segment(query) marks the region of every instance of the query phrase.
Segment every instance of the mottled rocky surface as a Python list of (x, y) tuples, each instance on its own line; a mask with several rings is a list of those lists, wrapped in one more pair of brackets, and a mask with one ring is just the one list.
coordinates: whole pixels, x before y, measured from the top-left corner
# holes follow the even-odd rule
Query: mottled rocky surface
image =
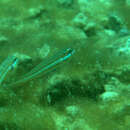
[[(38, 1), (34, 0), (30, 1), (6, 0), (0, 0), (0, 68), (4, 60), (9, 56), (14, 55), (18, 58), (18, 63), (14, 68), (14, 63), (9, 62), (5, 69), (10, 67), (10, 71), (4, 76), (4, 80), (0, 86), (0, 130), (84, 130), (112, 130), (129, 130), (130, 126), (130, 56), (130, 21), (129, 16), (130, 8), (130, 0), (106, 0), (108, 1), (102, 0), (52, 0)], [(62, 51), (68, 48), (71, 48), (76, 52), (66, 60), (57, 65), (53, 65), (46, 71), (39, 75), (38, 73), (36, 77), (24, 82), (24, 77), (34, 75), (34, 73), (39, 72), (50, 63), (55, 63), (56, 59), (68, 55)], [(21, 78), (23, 82), (18, 83), (9, 87), (10, 84), (14, 83)], [(0, 75), (3, 70), (0, 69)], [(35, 68), (38, 64), (39, 66)]]

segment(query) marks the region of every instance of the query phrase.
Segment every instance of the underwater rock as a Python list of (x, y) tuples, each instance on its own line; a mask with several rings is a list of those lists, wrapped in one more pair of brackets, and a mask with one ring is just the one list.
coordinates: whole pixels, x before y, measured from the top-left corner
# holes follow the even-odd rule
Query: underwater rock
[(123, 54), (128, 55), (130, 55), (130, 36), (126, 38), (126, 42), (124, 41), (125, 39), (124, 38), (122, 39), (121, 40), (122, 43), (125, 43), (121, 45), (123, 46), (119, 48), (118, 51), (121, 56), (121, 54), (125, 55)]
[(104, 0), (99, 0), (99, 2), (100, 2), (106, 6), (108, 9), (108, 7), (112, 7), (113, 5), (113, 1), (111, 0), (106, 0), (108, 1)]
[(66, 25), (58, 25), (60, 26), (57, 30), (57, 32), (55, 32), (56, 37), (57, 37), (63, 41), (67, 43), (74, 42), (74, 47), (75, 45), (76, 44), (80, 45), (84, 45), (85, 42), (86, 44), (87, 37), (83, 30), (79, 29), (79, 28)]
[(121, 35), (121, 37), (130, 35), (130, 30), (128, 29), (126, 28), (128, 27), (124, 27), (120, 30), (119, 35), (120, 37)]
[(119, 98), (119, 94), (117, 92), (113, 92), (109, 91), (111, 92), (106, 92), (101, 95), (100, 97), (104, 102), (113, 101), (117, 100)]
[(54, 74), (48, 81), (48, 82), (50, 85), (54, 85), (59, 83), (63, 81), (64, 80), (66, 80), (70, 78), (66, 76), (68, 75), (60, 74)]
[(4, 45), (3, 44), (8, 42), (8, 38), (2, 35), (0, 35), (0, 45)]
[(37, 48), (37, 52), (40, 58), (45, 58), (47, 55), (48, 57), (48, 55), (50, 52), (50, 46), (46, 43), (44, 44), (43, 45), (41, 48)]
[(57, 83), (57, 84), (50, 85), (50, 86), (51, 87), (47, 88), (45, 96), (46, 99), (45, 99), (48, 103), (48, 104), (52, 105), (56, 103), (64, 101), (66, 98), (79, 97), (79, 98), (84, 97), (88, 98), (86, 99), (91, 99), (95, 101), (99, 98), (97, 97), (104, 92), (105, 92), (104, 85), (105, 81), (106, 83), (107, 78), (105, 77), (104, 76), (105, 80), (104, 81), (103, 77), (99, 77), (103, 75), (101, 74), (93, 74), (93, 78), (92, 79), (87, 81), (86, 83), (82, 82), (83, 81), (78, 79), (66, 80), (62, 80), (62, 81)]
[(96, 35), (96, 33), (98, 30), (97, 24), (95, 22), (88, 20), (88, 19), (87, 15), (84, 15), (86, 14), (81, 12), (77, 14), (72, 21), (72, 24), (76, 27), (80, 28), (82, 31), (83, 29), (83, 31), (86, 35), (88, 37)]
[(108, 17), (103, 23), (104, 28), (110, 30), (108, 29), (113, 30), (117, 33), (122, 29), (122, 25), (123, 25), (122, 21), (119, 17), (115, 15), (112, 15)]
[(78, 116), (78, 118), (72, 117), (71, 117), (64, 115), (56, 113), (53, 112), (53, 117), (55, 121), (56, 127), (57, 125), (57, 130), (94, 130), (88, 125), (90, 124), (87, 124), (86, 120), (85, 120), (79, 117), (81, 116)]
[(116, 40), (112, 42), (114, 43), (110, 43), (110, 45), (108, 45), (107, 49), (111, 49), (111, 54), (113, 54), (113, 57), (119, 57), (119, 59), (123, 59), (121, 60), (125, 62), (129, 61), (130, 47), (130, 35), (122, 37), (120, 37)]
[(67, 89), (65, 88), (67, 87), (65, 83), (61, 84), (63, 83), (61, 82), (57, 84), (53, 86), (52, 85), (50, 89), (47, 89), (47, 91), (45, 95), (47, 96), (45, 97), (47, 101), (48, 104), (52, 105), (56, 103), (57, 102), (61, 101), (65, 98), (68, 97), (68, 93), (69, 93)]
[(78, 0), (79, 7), (81, 12), (85, 12), (87, 7), (88, 7), (88, 0)]
[(84, 119), (77, 119), (77, 120), (72, 123), (71, 123), (69, 128), (71, 129), (69, 130), (93, 130), (93, 128), (91, 128), (91, 125), (90, 127)]
[(122, 66), (122, 69), (120, 70), (120, 74), (118, 75), (117, 76), (120, 82), (128, 84), (130, 84), (130, 67), (128, 67)]
[(72, 105), (74, 106), (67, 106), (65, 109), (67, 114), (73, 117), (74, 117), (80, 113), (80, 109), (76, 106)]
[(124, 95), (125, 93), (129, 93), (130, 91), (130, 87), (129, 82), (130, 80), (128, 80), (129, 78), (129, 77), (127, 74), (126, 77), (128, 77), (128, 79), (126, 80), (122, 78), (124, 77), (125, 78), (125, 74), (123, 75), (119, 75), (116, 77), (110, 77), (112, 78), (108, 81), (110, 82), (107, 82), (104, 86), (106, 92), (115, 92), (119, 94)]
[(45, 11), (45, 8), (42, 6), (40, 6), (36, 8), (31, 8), (28, 10), (29, 16), (28, 15), (29, 18), (34, 19), (41, 17)]
[(104, 33), (108, 35), (109, 37), (113, 37), (116, 36), (116, 35), (115, 31), (111, 30), (104, 30)]
[(87, 38), (84, 32), (81, 30), (80, 29), (69, 26), (65, 26), (67, 27), (64, 26), (63, 28), (60, 29), (58, 33), (59, 37), (60, 37), (66, 40), (66, 39), (75, 38), (75, 40), (80, 40), (78, 39), (83, 40)]
[(87, 23), (87, 19), (88, 19), (86, 15), (85, 14), (80, 12), (80, 13), (77, 14), (72, 21), (73, 24), (77, 27), (81, 28), (81, 29), (85, 27)]
[(110, 82), (106, 82), (108, 83), (104, 85), (104, 87), (107, 92), (112, 91), (116, 91), (120, 88), (118, 87), (122, 85), (121, 84), (119, 80), (115, 77), (111, 77), (109, 81)]
[[(57, 129), (58, 130), (69, 130), (69, 128), (71, 124), (70, 125), (70, 120), (68, 120), (68, 117), (64, 115), (56, 113), (57, 112), (53, 112), (53, 116), (52, 116), (55, 122)], [(70, 118), (69, 117), (69, 119), (70, 119)], [(72, 123), (72, 122), (71, 121), (71, 123)]]
[(126, 5), (129, 6), (130, 6), (130, 0), (126, 0)]
[(97, 30), (97, 26), (96, 23), (92, 22), (91, 22), (87, 24), (84, 29), (85, 34), (89, 37), (94, 36), (96, 35), (98, 28)]

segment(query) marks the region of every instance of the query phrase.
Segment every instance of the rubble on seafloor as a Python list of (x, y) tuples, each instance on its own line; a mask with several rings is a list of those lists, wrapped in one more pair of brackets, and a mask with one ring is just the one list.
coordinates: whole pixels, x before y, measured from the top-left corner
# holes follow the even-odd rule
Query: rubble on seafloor
[[(68, 0), (34, 1), (22, 1), (0, 0), (0, 75), (1, 80), (0, 89), (0, 130), (84, 130), (108, 130), (112, 129), (116, 130), (129, 130), (130, 126), (130, 57), (130, 25), (129, 12), (130, 0), (119, 0), (118, 2), (115, 0), (94, 0)], [(18, 59), (17, 66), (15, 60), (8, 62), (8, 57), (13, 55)], [(65, 52), (61, 50), (73, 49), (75, 53)], [(28, 80), (24, 78), (32, 75), (36, 77)], [(14, 84), (21, 79), (19, 84)], [(42, 71), (46, 68), (47, 68), (47, 72)], [(40, 70), (43, 74), (39, 75)], [(14, 83), (11, 87), (7, 86)]]

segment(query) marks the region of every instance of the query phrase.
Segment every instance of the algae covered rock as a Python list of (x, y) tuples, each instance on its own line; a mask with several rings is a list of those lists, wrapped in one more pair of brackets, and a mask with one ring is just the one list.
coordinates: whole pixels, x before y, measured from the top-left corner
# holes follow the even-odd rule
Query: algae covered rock
[(78, 107), (73, 105), (74, 106), (68, 106), (65, 108), (67, 115), (74, 117), (77, 117), (75, 116), (81, 113), (79, 108)]
[(75, 26), (81, 28), (81, 29), (85, 27), (87, 23), (87, 16), (83, 13), (79, 12), (81, 13), (79, 13), (74, 17), (73, 21), (72, 21)]
[(119, 94), (116, 92), (106, 92), (102, 94), (101, 97), (101, 98), (104, 102), (117, 100), (119, 98)]
[[(20, 1), (2, 0), (0, 2), (0, 63), (2, 63), (6, 57), (15, 54), (19, 60), (15, 70), (10, 72), (4, 79), (3, 84), (0, 88), (0, 130), (112, 130), (129, 130), (130, 126), (130, 76), (130, 30), (130, 22), (129, 18), (130, 6), (130, 0), (46, 0)], [(71, 48), (75, 50), (74, 54), (66, 63), (60, 62), (70, 56), (68, 53), (62, 53), (63, 47), (64, 49)], [(8, 65), (14, 67), (11, 62), (7, 62), (0, 68), (0, 78), (6, 71)], [(46, 70), (47, 67), (47, 74), (46, 72), (36, 77), (34, 76), (40, 73), (40, 70)], [(13, 88), (7, 85), (11, 83), (15, 83), (17, 84)], [(61, 63), (59, 67), (57, 67), (57, 61)], [(60, 55), (54, 52), (61, 51)], [(29, 75), (30, 81), (26, 80)], [(52, 66), (49, 69), (50, 61)], [(19, 79), (21, 82), (16, 83)], [(47, 61), (43, 59), (47, 57)]]
[[(106, 77), (101, 77), (105, 74), (101, 72), (96, 72), (92, 74), (93, 78), (92, 79), (85, 82), (81, 81), (83, 80), (77, 79), (65, 80), (61, 80), (61, 81), (56, 83), (55, 85), (55, 83), (49, 86), (46, 91), (46, 99), (48, 103), (48, 104), (52, 105), (56, 103), (64, 102), (65, 99), (75, 97), (76, 99), (76, 97), (80, 98), (85, 97), (92, 100), (97, 101), (97, 98), (98, 100), (100, 94), (101, 94), (105, 91), (104, 87), (104, 83), (108, 80)], [(103, 81), (104, 78), (106, 78), (106, 81)]]

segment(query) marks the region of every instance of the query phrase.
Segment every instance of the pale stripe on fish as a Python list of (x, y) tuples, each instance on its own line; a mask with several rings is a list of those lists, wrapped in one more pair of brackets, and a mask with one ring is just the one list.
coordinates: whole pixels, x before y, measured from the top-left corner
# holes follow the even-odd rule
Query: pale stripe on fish
[(0, 66), (0, 85), (1, 85), (4, 79), (7, 74), (11, 69), (12, 68), (16, 65), (17, 61), (17, 57), (14, 55), (10, 56), (8, 56), (2, 63)]

